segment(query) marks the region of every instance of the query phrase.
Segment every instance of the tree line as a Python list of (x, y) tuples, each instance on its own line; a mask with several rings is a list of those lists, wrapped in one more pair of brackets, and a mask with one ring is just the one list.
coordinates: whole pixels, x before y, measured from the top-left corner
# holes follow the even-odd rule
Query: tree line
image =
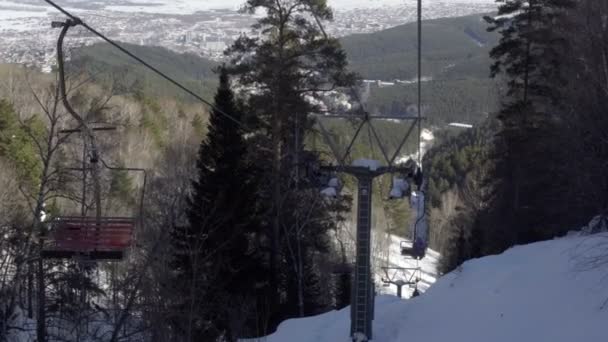
[[(158, 93), (158, 87), (138, 84), (133, 72), (106, 77), (83, 67), (80, 74), (69, 80), (69, 100), (89, 122), (117, 122), (118, 136), (99, 137), (102, 154), (112, 165), (145, 166), (150, 168), (145, 189), (141, 179), (126, 172), (103, 172), (103, 210), (106, 215), (131, 215), (139, 219), (134, 244), (121, 263), (92, 262), (85, 260), (46, 261), (40, 256), (52, 234), (52, 219), (80, 212), (81, 204), (87, 217), (96, 209), (90, 198), (91, 178), (83, 184), (80, 175), (72, 170), (83, 156), (77, 135), (60, 133), (72, 124), (63, 107), (56, 82), (51, 78), (34, 86), (29, 75), (18, 85), (22, 88), (1, 93), (7, 100), (0, 103), (0, 164), (12, 167), (0, 179), (12, 194), (23, 194), (18, 212), (3, 200), (1, 210), (16, 214), (2, 217), (2, 276), (0, 304), (0, 342), (24, 334), (39, 341), (74, 340), (119, 341), (133, 339), (156, 341), (228, 341), (271, 334), (281, 321), (344, 307), (350, 303), (349, 248), (343, 228), (351, 201), (348, 195), (332, 201), (320, 196), (317, 170), (324, 162), (322, 156), (307, 146), (315, 123), (311, 114), (319, 111), (315, 101), (328, 91), (356, 84), (357, 76), (348, 70), (347, 58), (337, 39), (326, 35), (322, 24), (333, 16), (325, 1), (298, 0), (294, 1), (248, 0), (244, 11), (267, 13), (254, 27), (264, 32), (264, 39), (242, 36), (226, 52), (228, 62), (216, 69), (219, 84), (214, 99), (215, 108), (207, 113), (191, 105), (165, 101)], [(96, 85), (75, 86), (94, 75)], [(143, 211), (139, 213), (139, 193), (145, 190)], [(85, 199), (80, 192), (83, 186), (90, 194)], [(21, 175), (15, 183), (10, 182), (14, 173)]]
[[(582, 227), (595, 215), (605, 216), (608, 202), (606, 158), (606, 111), (608, 70), (605, 63), (607, 59), (608, 29), (605, 18), (608, 13), (608, 6), (605, 2), (582, 0), (515, 0), (501, 1), (497, 17), (485, 17), (491, 31), (500, 33), (500, 41), (489, 54), (494, 61), (490, 71), (492, 76), (504, 84), (500, 108), (490, 120), (496, 124), (483, 145), (476, 142), (467, 143), (466, 135), (459, 139), (466, 149), (482, 148), (487, 157), (472, 170), (460, 174), (466, 181), (477, 180), (472, 192), (469, 186), (451, 186), (445, 160), (432, 162), (446, 180), (434, 185), (455, 191), (448, 227), (451, 232), (444, 243), (444, 271), (449, 271), (467, 259), (500, 252), (516, 244), (528, 243), (563, 235), (569, 230)], [(466, 200), (470, 193), (476, 194), (475, 201)]]

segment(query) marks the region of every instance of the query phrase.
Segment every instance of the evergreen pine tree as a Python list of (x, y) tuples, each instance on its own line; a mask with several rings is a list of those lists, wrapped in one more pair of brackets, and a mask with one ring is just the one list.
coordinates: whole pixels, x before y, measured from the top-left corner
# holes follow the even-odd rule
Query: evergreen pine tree
[(247, 148), (240, 126), (234, 120), (241, 120), (241, 112), (236, 105), (227, 74), (222, 67), (220, 75), (220, 83), (215, 99), (215, 107), (228, 114), (231, 118), (216, 110), (210, 114), (209, 133), (201, 143), (197, 163), (198, 174), (192, 184), (192, 192), (188, 202), (187, 216), (189, 224), (185, 227), (176, 228), (173, 234), (174, 257), (173, 265), (176, 272), (175, 282), (180, 290), (178, 294), (180, 310), (187, 318), (182, 325), (186, 338), (190, 341), (212, 340), (221, 336), (229, 340), (242, 332), (230, 331), (232, 325), (224, 300), (233, 297), (255, 299), (256, 280), (261, 270), (261, 264), (251, 245), (251, 238), (259, 228), (256, 205), (256, 185), (246, 158)]
[(248, 107), (259, 123), (258, 147), (255, 154), (266, 169), (264, 196), (273, 207), (267, 216), (268, 228), (264, 234), (268, 247), (268, 258), (271, 271), (269, 305), (271, 312), (269, 323), (271, 332), (283, 319), (306, 313), (306, 306), (302, 297), (303, 292), (313, 293), (307, 289), (303, 266), (311, 267), (315, 265), (314, 254), (327, 252), (327, 231), (334, 222), (317, 190), (300, 187), (305, 182), (303, 172), (298, 173), (304, 163), (304, 141), (314, 122), (309, 114), (318, 113), (321, 108), (311, 98), (319, 99), (324, 93), (340, 87), (353, 85), (356, 77), (346, 70), (347, 58), (337, 39), (327, 36), (321, 24), (332, 19), (333, 15), (325, 0), (247, 0), (243, 9), (249, 13), (262, 12), (266, 14), (253, 26), (265, 35), (264, 39), (242, 36), (226, 52), (231, 59), (231, 73), (237, 76), (240, 84), (258, 90), (249, 94), (247, 100)]
[[(554, 113), (559, 104), (559, 89), (567, 83), (562, 71), (561, 58), (569, 45), (563, 37), (563, 28), (566, 23), (566, 13), (575, 3), (571, 0), (499, 0), (503, 3), (499, 8), (498, 19), (486, 17), (491, 26), (488, 31), (498, 31), (501, 36), (499, 45), (492, 49), (491, 56), (495, 61), (491, 68), (491, 76), (505, 75), (508, 87), (499, 115), (502, 125), (495, 147), (495, 167), (490, 177), (494, 183), (493, 203), (490, 207), (497, 213), (490, 215), (499, 219), (496, 224), (511, 227), (512, 240), (522, 243), (548, 237), (536, 231), (539, 226), (547, 225), (552, 220), (556, 220), (555, 213), (547, 203), (555, 199), (555, 189), (568, 180), (559, 178), (554, 169), (563, 163), (555, 157), (558, 147), (555, 143), (556, 121)], [(498, 228), (504, 232), (508, 229)]]

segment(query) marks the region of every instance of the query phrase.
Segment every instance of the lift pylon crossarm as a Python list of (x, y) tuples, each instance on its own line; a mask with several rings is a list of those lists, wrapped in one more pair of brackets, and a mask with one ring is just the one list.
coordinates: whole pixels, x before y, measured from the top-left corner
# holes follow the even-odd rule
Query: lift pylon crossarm
[[(420, 267), (409, 268), (399, 267), (381, 267), (386, 276), (381, 279), (385, 286), (393, 285), (397, 286), (397, 296), (401, 298), (402, 296), (402, 287), (406, 285), (412, 286), (413, 285), (417, 292), (417, 285), (420, 279), (418, 275), (422, 272)], [(401, 272), (405, 275), (406, 279), (395, 279), (397, 274)], [(408, 279), (406, 271), (412, 271), (412, 273)], [(388, 274), (390, 270), (394, 271), (392, 276)]]
[(388, 173), (392, 173), (409, 174), (416, 171), (416, 167), (398, 166), (389, 167), (387, 166), (382, 166), (375, 169), (371, 169), (367, 167), (346, 165), (344, 166), (338, 165), (333, 166), (321, 166), (321, 170), (332, 171), (334, 172), (345, 173), (357, 176), (358, 175), (368, 175), (374, 177), (374, 178)]
[(359, 119), (361, 120), (367, 118), (371, 120), (386, 120), (407, 121), (411, 121), (426, 120), (426, 117), (408, 116), (381, 115), (373, 115), (351, 114), (328, 114), (314, 113), (310, 115), (322, 118), (335, 119)]
[[(371, 123), (375, 118), (367, 113), (363, 116), (357, 115), (350, 116), (344, 115), (326, 115), (322, 117), (329, 118), (356, 119), (360, 120), (353, 137), (343, 155), (338, 149), (336, 144), (321, 120), (317, 120), (323, 134), (334, 155), (338, 165), (318, 167), (321, 171), (344, 173), (355, 176), (358, 182), (356, 248), (356, 260), (353, 281), (353, 296), (351, 302), (351, 335), (354, 340), (370, 341), (373, 337), (372, 324), (374, 314), (375, 296), (371, 267), (372, 207), (373, 180), (385, 174), (398, 173), (411, 177), (419, 172), (420, 166), (415, 161), (398, 165), (394, 165), (395, 160), (416, 126), (420, 122), (420, 118), (413, 118), (414, 122), (404, 137), (400, 140), (400, 144), (395, 154), (389, 157), (381, 141), (377, 132)], [(366, 124), (369, 125), (370, 139), (372, 134), (375, 142), (379, 145), (387, 165), (381, 165), (379, 161), (363, 159), (356, 160), (350, 165), (346, 164), (355, 142)], [(404, 117), (389, 117), (395, 120), (402, 120)], [(332, 191), (323, 194), (327, 196), (336, 193)], [(398, 287), (399, 295), (401, 287), (403, 284)]]

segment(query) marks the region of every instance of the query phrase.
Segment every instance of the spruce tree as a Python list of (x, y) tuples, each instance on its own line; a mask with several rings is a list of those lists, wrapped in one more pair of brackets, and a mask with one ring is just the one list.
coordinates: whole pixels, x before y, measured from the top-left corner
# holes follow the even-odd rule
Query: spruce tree
[(225, 307), (226, 300), (233, 297), (254, 301), (256, 279), (262, 271), (259, 260), (251, 246), (251, 237), (259, 228), (256, 204), (256, 185), (246, 158), (247, 149), (242, 130), (237, 121), (241, 120), (242, 115), (235, 101), (226, 71), (222, 68), (220, 74), (220, 83), (215, 99), (215, 106), (220, 110), (213, 110), (210, 116), (208, 136), (201, 143), (197, 163), (198, 174), (193, 182), (191, 195), (187, 202), (188, 226), (175, 229), (173, 233), (175, 283), (180, 290), (178, 294), (180, 310), (189, 320), (182, 324), (186, 338), (190, 341), (212, 340), (221, 336), (229, 340), (244, 332), (230, 331), (234, 325), (230, 322), (229, 308)]
[[(282, 320), (293, 316), (294, 311), (303, 316), (310, 298), (303, 299), (302, 293), (307, 292), (304, 267), (313, 267), (315, 262), (312, 258), (316, 252), (327, 253), (326, 232), (334, 223), (316, 189), (305, 189), (299, 186), (306, 183), (302, 170), (304, 162), (304, 141), (314, 122), (310, 114), (322, 110), (316, 101), (325, 93), (339, 87), (354, 85), (356, 76), (346, 70), (347, 58), (337, 39), (327, 36), (321, 24), (332, 19), (332, 12), (325, 0), (248, 0), (243, 7), (249, 13), (264, 12), (264, 16), (253, 26), (263, 34), (264, 38), (242, 36), (225, 52), (231, 59), (231, 72), (245, 89), (256, 88), (255, 92), (247, 94), (247, 106), (258, 122), (259, 138), (256, 155), (266, 169), (264, 180), (265, 188), (264, 195), (272, 205), (272, 210), (267, 217), (268, 227), (264, 234), (268, 243), (270, 267), (272, 275), (269, 281), (272, 293), (269, 298), (269, 306), (272, 312), (270, 322), (271, 330)], [(295, 292), (298, 299), (291, 298)], [(296, 282), (291, 281), (295, 276)]]
[[(561, 59), (568, 46), (563, 33), (568, 11), (575, 3), (571, 0), (501, 0), (497, 18), (485, 18), (491, 25), (488, 31), (498, 31), (501, 36), (499, 44), (489, 53), (494, 60), (491, 70), (492, 77), (503, 76), (507, 83), (507, 92), (498, 116), (502, 125), (494, 146), (495, 166), (491, 175), (494, 185), (493, 203), (490, 207), (496, 212), (491, 215), (499, 220), (496, 224), (510, 227), (513, 240), (520, 243), (534, 241), (549, 236), (537, 232), (538, 227), (547, 225), (559, 215), (548, 203), (560, 195), (553, 190), (568, 180), (561, 178), (554, 170), (563, 163), (556, 156), (559, 148), (556, 144), (557, 121), (554, 113), (560, 102), (559, 89), (566, 84)], [(510, 228), (498, 228), (507, 232)]]

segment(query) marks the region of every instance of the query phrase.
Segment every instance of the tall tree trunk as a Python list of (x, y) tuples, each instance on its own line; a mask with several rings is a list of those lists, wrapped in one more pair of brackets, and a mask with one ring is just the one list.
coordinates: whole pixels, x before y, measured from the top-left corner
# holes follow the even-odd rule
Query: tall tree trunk
[(39, 240), (39, 256), (37, 264), (37, 271), (38, 293), (38, 306), (37, 329), (37, 342), (46, 342), (46, 313), (45, 308), (46, 308), (44, 273), (44, 264), (43, 260), (41, 256), (43, 247), (43, 241), (42, 236)]
[(281, 164), (281, 138), (280, 134), (281, 130), (280, 119), (280, 113), (277, 111), (272, 119), (272, 167), (271, 180), (273, 184), (272, 200), (274, 212), (272, 227), (270, 268), (271, 276), (271, 309), (273, 313), (278, 306), (279, 302), (278, 278), (279, 260), (279, 242), (281, 206), (280, 174)]

